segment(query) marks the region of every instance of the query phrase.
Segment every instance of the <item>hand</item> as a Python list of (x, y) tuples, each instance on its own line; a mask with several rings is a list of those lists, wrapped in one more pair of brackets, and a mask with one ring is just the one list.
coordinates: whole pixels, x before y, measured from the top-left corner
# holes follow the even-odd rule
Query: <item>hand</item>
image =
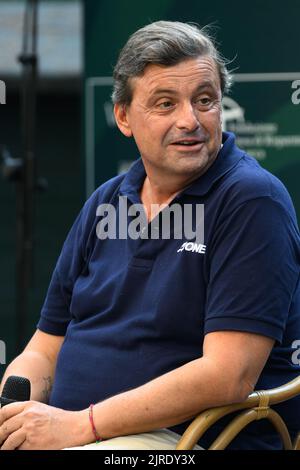
[(25, 402), (18, 402), (7, 405), (0, 409), (0, 442), (1, 450), (30, 450), (61, 449), (86, 444), (93, 441), (93, 436), (90, 429), (89, 424), (88, 410), (78, 411), (78, 412), (62, 410), (39, 402), (31, 401)]

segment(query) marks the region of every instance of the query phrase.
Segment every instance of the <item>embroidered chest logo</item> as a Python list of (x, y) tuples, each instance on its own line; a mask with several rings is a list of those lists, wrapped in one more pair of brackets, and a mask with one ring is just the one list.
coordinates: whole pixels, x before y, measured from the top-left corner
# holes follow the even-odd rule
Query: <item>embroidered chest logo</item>
[(206, 250), (206, 245), (201, 244), (192, 242), (184, 242), (181, 247), (177, 250), (177, 253), (184, 251), (189, 251), (201, 254), (205, 254)]

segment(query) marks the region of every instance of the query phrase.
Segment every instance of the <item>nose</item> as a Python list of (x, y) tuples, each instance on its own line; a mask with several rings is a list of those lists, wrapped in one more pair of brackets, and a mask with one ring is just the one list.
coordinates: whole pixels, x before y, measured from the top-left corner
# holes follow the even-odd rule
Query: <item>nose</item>
[(177, 118), (176, 125), (178, 129), (183, 130), (190, 132), (194, 131), (199, 128), (200, 124), (197, 114), (197, 110), (193, 107), (192, 103), (188, 102), (183, 104), (177, 109)]

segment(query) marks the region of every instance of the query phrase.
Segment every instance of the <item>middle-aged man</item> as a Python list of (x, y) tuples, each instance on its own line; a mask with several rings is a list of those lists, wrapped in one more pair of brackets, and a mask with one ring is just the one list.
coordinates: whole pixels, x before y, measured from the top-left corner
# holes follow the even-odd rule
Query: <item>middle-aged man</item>
[[(102, 440), (91, 447), (98, 449), (172, 449), (193, 416), (210, 407), (242, 401), (255, 389), (265, 389), (285, 383), (299, 375), (299, 364), (293, 364), (293, 344), (300, 336), (299, 234), (293, 205), (284, 186), (252, 158), (236, 147), (234, 135), (221, 132), (221, 100), (230, 78), (224, 62), (207, 35), (194, 26), (177, 22), (158, 21), (143, 28), (132, 35), (121, 52), (114, 74), (115, 81), (113, 97), (116, 123), (125, 136), (134, 138), (141, 156), (125, 174), (115, 177), (98, 188), (85, 204), (74, 224), (64, 245), (52, 278), (37, 330), (22, 354), (8, 366), (2, 384), (10, 374), (29, 377), (32, 385), (31, 401), (8, 405), (0, 411), (0, 439), (3, 449), (42, 449), (79, 447)], [(182, 208), (204, 205), (204, 238), (163, 237), (160, 223), (166, 210), (176, 205)], [(233, 449), (280, 449), (280, 440), (269, 423), (260, 421), (251, 424), (230, 444)], [(159, 237), (120, 236), (121, 204), (128, 209), (127, 227), (133, 222), (134, 205), (142, 205), (148, 224), (143, 228), (157, 230)], [(300, 428), (300, 399), (277, 406), (293, 437)], [(103, 207), (115, 209), (116, 236), (104, 237), (100, 222), (105, 220)], [(205, 448), (225, 423), (223, 419), (198, 444)], [(170, 234), (179, 234), (175, 224)]]

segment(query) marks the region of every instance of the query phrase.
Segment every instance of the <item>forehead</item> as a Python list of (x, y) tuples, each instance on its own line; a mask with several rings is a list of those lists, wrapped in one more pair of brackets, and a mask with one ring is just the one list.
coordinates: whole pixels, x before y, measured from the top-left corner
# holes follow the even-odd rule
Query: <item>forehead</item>
[(220, 89), (220, 80), (218, 70), (214, 60), (207, 56), (200, 56), (202, 57), (187, 59), (175, 65), (170, 66), (166, 66), (154, 64), (150, 64), (146, 67), (142, 76), (133, 78), (131, 82), (134, 98), (136, 95), (145, 94), (149, 97), (159, 89), (172, 89), (179, 92), (183, 90), (191, 90), (199, 87), (203, 84), (209, 84), (216, 89)]

